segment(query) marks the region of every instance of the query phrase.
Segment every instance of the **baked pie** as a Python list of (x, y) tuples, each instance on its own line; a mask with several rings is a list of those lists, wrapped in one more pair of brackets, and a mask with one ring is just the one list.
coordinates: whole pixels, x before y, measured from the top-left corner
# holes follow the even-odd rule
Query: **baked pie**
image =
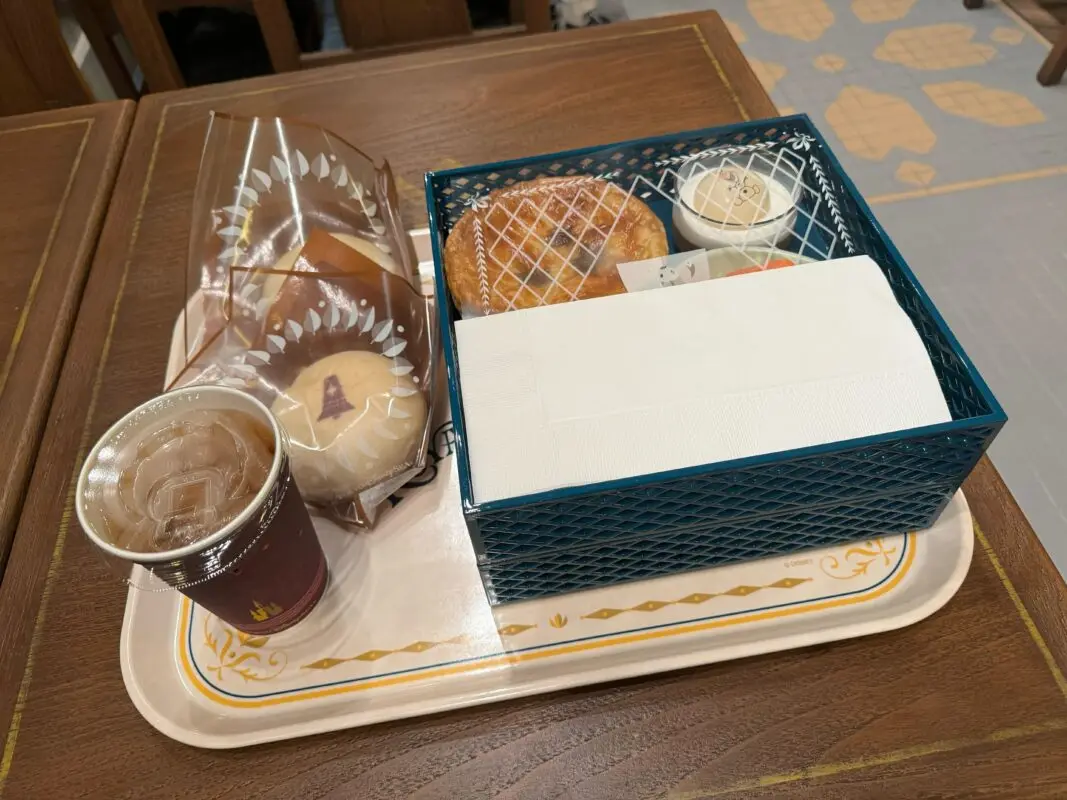
[(646, 204), (609, 181), (592, 177), (541, 178), (494, 191), (464, 213), (448, 236), (443, 265), (450, 292), (462, 315), (467, 317), (622, 293), (626, 290), (616, 268), (618, 264), (666, 256), (669, 252), (664, 224)]

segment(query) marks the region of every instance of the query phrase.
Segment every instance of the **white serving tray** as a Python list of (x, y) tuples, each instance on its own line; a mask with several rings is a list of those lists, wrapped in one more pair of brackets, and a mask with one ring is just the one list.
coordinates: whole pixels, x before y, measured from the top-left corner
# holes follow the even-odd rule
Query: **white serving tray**
[[(934, 528), (920, 533), (879, 538), (848, 545), (493, 608), (485, 598), (460, 508), (450, 422), (439, 421), (424, 485), (411, 489), (371, 533), (353, 534), (320, 519), (315, 523), (331, 567), (331, 583), (320, 605), (297, 627), (271, 637), (252, 637), (239, 633), (174, 592), (129, 591), (121, 638), (121, 668), (126, 687), (136, 707), (155, 728), (178, 741), (210, 749), (239, 747), (878, 633), (915, 623), (942, 607), (961, 586), (973, 554), (973, 531), (966, 500), (958, 492)], [(422, 261), (429, 260), (426, 231), (412, 233)], [(176, 335), (170, 367), (181, 361), (182, 340)]]

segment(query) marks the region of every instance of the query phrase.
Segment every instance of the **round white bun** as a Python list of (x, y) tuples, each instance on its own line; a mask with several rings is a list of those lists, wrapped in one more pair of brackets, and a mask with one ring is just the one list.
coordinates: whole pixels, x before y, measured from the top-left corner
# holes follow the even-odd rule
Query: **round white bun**
[(410, 376), (393, 374), (394, 361), (374, 352), (346, 351), (323, 358), (301, 371), (294, 382), (272, 405), (272, 410), (290, 437), (293, 473), (305, 501), (328, 502), (349, 497), (393, 475), (411, 458), (424, 430), (428, 405)]

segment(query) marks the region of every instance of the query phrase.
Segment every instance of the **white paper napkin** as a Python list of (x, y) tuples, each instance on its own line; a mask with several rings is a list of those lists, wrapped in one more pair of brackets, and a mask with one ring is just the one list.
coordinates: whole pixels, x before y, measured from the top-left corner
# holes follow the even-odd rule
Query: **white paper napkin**
[(877, 265), (861, 256), (661, 289), (460, 320), (455, 324), (462, 397), (475, 500), (481, 502), (860, 437), (948, 421), (951, 416), (924, 347)]

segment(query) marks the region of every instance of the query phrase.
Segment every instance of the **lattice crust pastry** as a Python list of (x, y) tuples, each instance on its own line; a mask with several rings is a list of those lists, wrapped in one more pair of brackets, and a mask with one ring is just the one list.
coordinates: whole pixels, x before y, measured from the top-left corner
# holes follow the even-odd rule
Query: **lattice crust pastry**
[(487, 314), (626, 292), (616, 268), (618, 264), (664, 256), (669, 253), (664, 225), (648, 206), (613, 183), (593, 177), (570, 178), (545, 178), (516, 184), (480, 199), (461, 217), (450, 234), (445, 247), (445, 271), (451, 295), (464, 316)]

